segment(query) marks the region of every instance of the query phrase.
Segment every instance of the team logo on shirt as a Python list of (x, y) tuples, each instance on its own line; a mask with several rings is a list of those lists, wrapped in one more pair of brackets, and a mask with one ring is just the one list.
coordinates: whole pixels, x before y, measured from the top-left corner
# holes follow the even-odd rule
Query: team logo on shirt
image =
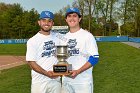
[(47, 57), (54, 56), (56, 52), (55, 45), (56, 44), (52, 41), (47, 41), (49, 42), (44, 42), (43, 49), (44, 50), (42, 54), (41, 55), (42, 57), (47, 56)]
[(55, 43), (52, 41), (47, 41), (49, 42), (44, 42), (43, 50), (50, 50), (54, 48), (55, 47)]
[(69, 39), (68, 44), (68, 48), (69, 48), (68, 52), (70, 56), (74, 56), (79, 54), (79, 49), (77, 48), (76, 47), (77, 44), (76, 39)]
[(68, 44), (68, 48), (72, 49), (73, 47), (74, 49), (77, 44), (76, 39), (69, 39)]

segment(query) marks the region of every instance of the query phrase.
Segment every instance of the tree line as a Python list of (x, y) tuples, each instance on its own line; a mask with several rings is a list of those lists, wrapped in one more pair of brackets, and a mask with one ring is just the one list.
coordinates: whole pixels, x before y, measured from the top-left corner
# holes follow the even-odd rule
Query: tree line
[[(93, 34), (98, 35), (106, 36), (113, 35), (126, 35), (136, 37), (140, 37), (140, 0), (76, 0), (73, 4), (73, 6), (76, 6), (80, 8), (82, 15), (83, 19), (82, 26), (90, 31), (92, 31)], [(86, 21), (87, 23), (87, 24), (85, 23)]]
[[(81, 24), (80, 22), (81, 27), (89, 31), (95, 36), (101, 36), (120, 35), (128, 35), (132, 37), (140, 37), (140, 0), (75, 0), (72, 5), (73, 7), (77, 7), (81, 10), (82, 19)], [(6, 4), (1, 2), (0, 5), (0, 39), (12, 39), (25, 38), (29, 38), (35, 34), (39, 31), (39, 27), (37, 21), (39, 17), (39, 14), (34, 8), (28, 11), (23, 9), (20, 4), (17, 3), (13, 4)], [(54, 13), (55, 17), (54, 22), (55, 22), (54, 26), (60, 26), (67, 25), (65, 21), (65, 12), (68, 7), (71, 5), (67, 5), (61, 9), (56, 13)]]
[(20, 4), (10, 4), (0, 3), (0, 39), (11, 39), (28, 38), (30, 37), (35, 33), (37, 32), (35, 31), (39, 29), (37, 22), (38, 18), (38, 14), (36, 10), (35, 12), (35, 9), (33, 9), (29, 11), (24, 11), (22, 7), (21, 8)]

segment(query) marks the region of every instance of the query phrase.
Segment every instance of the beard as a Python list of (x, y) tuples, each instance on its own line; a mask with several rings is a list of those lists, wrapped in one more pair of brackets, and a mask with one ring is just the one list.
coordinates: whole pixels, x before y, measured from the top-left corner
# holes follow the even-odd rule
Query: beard
[(49, 28), (41, 27), (41, 30), (45, 32), (48, 32), (52, 29), (50, 28)]
[(41, 31), (48, 32), (52, 29), (47, 29), (41, 28)]

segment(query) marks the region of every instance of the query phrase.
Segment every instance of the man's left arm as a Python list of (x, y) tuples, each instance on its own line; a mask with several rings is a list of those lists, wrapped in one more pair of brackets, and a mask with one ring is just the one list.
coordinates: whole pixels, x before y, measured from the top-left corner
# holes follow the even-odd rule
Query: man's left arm
[(85, 63), (82, 67), (77, 70), (73, 70), (69, 73), (71, 73), (71, 77), (74, 79), (77, 75), (83, 72), (93, 66), (98, 63), (99, 59), (98, 61), (99, 58), (94, 58), (90, 56), (88, 62)]
[(96, 65), (97, 64), (99, 60), (99, 56), (98, 49), (95, 38), (94, 38), (91, 34), (87, 40), (86, 45), (87, 52), (90, 54), (88, 55), (90, 55), (87, 62), (80, 68), (77, 70), (75, 70), (71, 71), (71, 77), (74, 78), (79, 74), (83, 72), (91, 67)]

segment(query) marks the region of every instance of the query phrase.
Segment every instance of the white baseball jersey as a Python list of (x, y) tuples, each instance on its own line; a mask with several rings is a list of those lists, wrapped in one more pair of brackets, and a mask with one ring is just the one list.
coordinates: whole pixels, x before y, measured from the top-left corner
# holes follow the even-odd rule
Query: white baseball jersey
[[(96, 43), (95, 39), (91, 33), (87, 31), (86, 31), (81, 28), (79, 31), (73, 33), (69, 32), (65, 35), (65, 37), (67, 40), (68, 47), (68, 51), (70, 55), (70, 56), (67, 60), (68, 63), (71, 64), (72, 64), (73, 70), (76, 70), (83, 66), (88, 60), (89, 58), (89, 56), (99, 55), (98, 52), (97, 44)], [(93, 77), (92, 76), (92, 66), (91, 68), (85, 71), (80, 74), (74, 79), (65, 77), (64, 80), (69, 81), (72, 83), (85, 83), (83, 84), (87, 83), (92, 82)]]
[[(39, 33), (38, 31), (38, 33), (27, 41), (27, 48), (26, 57), (26, 61), (34, 61), (40, 66), (44, 69), (48, 71), (49, 70), (53, 71), (51, 70), (53, 70), (53, 65), (57, 63), (57, 58), (55, 56), (56, 48), (55, 46), (57, 42), (54, 42), (57, 40), (53, 34), (47, 36)], [(50, 78), (48, 78), (48, 77), (38, 73), (33, 70), (32, 71), (32, 82), (33, 84), (38, 82), (42, 82), (48, 80), (50, 80)]]

